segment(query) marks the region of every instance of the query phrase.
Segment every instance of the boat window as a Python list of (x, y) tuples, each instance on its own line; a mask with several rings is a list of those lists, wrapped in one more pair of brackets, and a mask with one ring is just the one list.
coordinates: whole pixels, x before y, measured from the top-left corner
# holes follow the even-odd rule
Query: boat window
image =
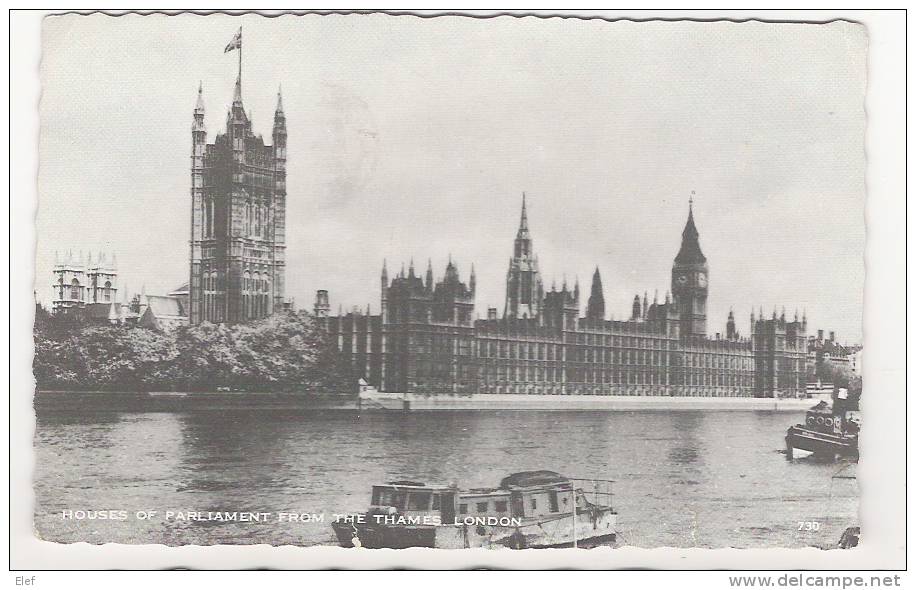
[(409, 496), (407, 507), (408, 510), (428, 510), (430, 505), (431, 495), (429, 492), (412, 492)]
[(495, 501), (494, 504), (494, 508), (496, 512), (503, 513), (507, 511), (507, 501)]
[(406, 504), (407, 493), (403, 491), (393, 491), (393, 499), (391, 505), (392, 505), (399, 509), (404, 509)]
[(558, 497), (557, 492), (553, 490), (549, 491), (549, 504), (550, 512), (559, 512)]
[(376, 488), (377, 495), (374, 491), (373, 505), (382, 506), (393, 506), (400, 509), (404, 509), (407, 494), (403, 491), (399, 491), (389, 488)]
[(537, 509), (537, 499), (533, 497), (532, 497), (530, 503), (532, 511)]
[(467, 514), (467, 504), (459, 504), (459, 513), (462, 514)]
[(488, 508), (488, 502), (477, 502), (476, 506), (477, 510), (478, 513), (485, 512), (487, 512)]
[(440, 508), (440, 497), (437, 493), (432, 496), (432, 510), (439, 510)]

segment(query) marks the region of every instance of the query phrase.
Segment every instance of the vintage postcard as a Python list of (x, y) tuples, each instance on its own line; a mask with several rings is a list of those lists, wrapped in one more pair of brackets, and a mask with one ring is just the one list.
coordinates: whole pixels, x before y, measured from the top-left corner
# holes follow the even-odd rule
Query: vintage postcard
[(859, 404), (874, 393), (863, 380), (863, 294), (865, 263), (867, 28), (848, 19), (819, 23), (399, 15), (395, 14), (51, 15), (43, 21), (34, 332), (34, 535), (51, 544), (335, 547), (334, 564), (385, 549), (489, 550), (596, 549), (595, 556), (640, 549), (811, 549), (852, 553), (872, 535), (860, 518), (859, 433), (874, 426)]

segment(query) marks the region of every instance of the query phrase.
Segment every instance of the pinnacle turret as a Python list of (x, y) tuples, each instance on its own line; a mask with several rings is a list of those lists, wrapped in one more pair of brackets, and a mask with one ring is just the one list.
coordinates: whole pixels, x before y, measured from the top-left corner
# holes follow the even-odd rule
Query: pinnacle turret
[(275, 136), (286, 133), (286, 120), (283, 106), (282, 93), (282, 89), (278, 89), (277, 96), (277, 104), (274, 116), (274, 134)]
[(205, 113), (205, 109), (204, 104), (202, 97), (202, 80), (199, 84), (197, 100), (196, 105), (194, 111), (194, 115), (202, 117)]
[(587, 303), (586, 314), (587, 318), (595, 320), (603, 320), (605, 317), (605, 304), (603, 296), (603, 288), (599, 268), (596, 266), (593, 276), (590, 296)]

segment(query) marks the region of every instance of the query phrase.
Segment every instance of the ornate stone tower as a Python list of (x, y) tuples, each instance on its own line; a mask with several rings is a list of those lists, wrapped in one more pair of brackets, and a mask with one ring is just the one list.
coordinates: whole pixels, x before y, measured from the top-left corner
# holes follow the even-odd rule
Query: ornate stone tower
[(508, 318), (537, 318), (540, 314), (544, 293), (541, 279), (539, 273), (537, 257), (533, 254), (532, 243), (528, 225), (525, 196), (523, 192), (523, 199), (520, 224), (514, 244), (514, 255), (510, 259), (507, 275), (507, 290), (504, 316)]
[(105, 253), (100, 252), (96, 261), (92, 261), (92, 256), (90, 251), (86, 274), (88, 283), (87, 303), (110, 303), (117, 300), (117, 261), (114, 253), (110, 259)]
[(193, 116), (192, 131), (191, 186), (190, 321), (194, 325), (205, 321), (235, 323), (267, 317), (284, 305), (285, 269), (286, 154), (287, 134), (282, 101), (279, 91), (272, 135), (273, 145), (266, 145), (261, 135), (253, 134), (250, 118), (242, 107), (241, 68), (236, 82), (232, 104), (227, 115), (225, 133), (218, 134), (213, 144), (208, 144), (201, 87)]
[(729, 313), (726, 326), (726, 336), (728, 340), (734, 340), (739, 337), (735, 322), (734, 314), (733, 310), (730, 310)]
[(592, 280), (590, 297), (587, 303), (586, 318), (593, 320), (603, 320), (605, 317), (605, 304), (603, 296), (603, 288), (600, 273), (597, 265)]
[(681, 328), (680, 333), (681, 337), (699, 336), (706, 337), (706, 307), (708, 291), (708, 266), (699, 244), (699, 239), (692, 212), (692, 197), (691, 197), (688, 219), (682, 234), (682, 243), (672, 268), (672, 293), (680, 314)]
[(62, 261), (55, 251), (55, 264), (53, 269), (52, 296), (52, 312), (56, 313), (70, 309), (84, 306), (87, 301), (87, 290), (86, 269), (81, 251), (77, 259), (71, 251), (67, 251)]

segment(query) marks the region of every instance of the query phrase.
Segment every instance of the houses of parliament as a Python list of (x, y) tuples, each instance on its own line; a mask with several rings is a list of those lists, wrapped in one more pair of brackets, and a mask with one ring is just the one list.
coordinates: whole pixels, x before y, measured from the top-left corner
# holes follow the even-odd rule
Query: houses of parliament
[(807, 347), (806, 318), (787, 320), (784, 314), (750, 316), (750, 337), (742, 337), (736, 329), (733, 312), (728, 315), (725, 334), (708, 337), (706, 305), (709, 286), (709, 267), (701, 247), (691, 205), (671, 273), (671, 289), (662, 302), (635, 295), (629, 320), (607, 320), (600, 271), (596, 267), (583, 311), (579, 285), (544, 288), (523, 198), (521, 216), (507, 272), (505, 309), (488, 308), (485, 320), (475, 314), (476, 276), (472, 265), (466, 282), (451, 259), (437, 280), (430, 264), (422, 278), (412, 264), (391, 278), (386, 265), (381, 270), (381, 309), (377, 315), (357, 311), (331, 316), (328, 291), (317, 291), (313, 314), (325, 326), (354, 373), (382, 391), (467, 394), (478, 393), (707, 396), (714, 397), (793, 397), (804, 394)]
[[(672, 268), (670, 293), (661, 301), (635, 296), (629, 320), (607, 320), (600, 271), (596, 268), (583, 310), (579, 284), (544, 287), (523, 197), (520, 221), (507, 271), (505, 309), (489, 308), (481, 319), (475, 311), (476, 276), (472, 267), (466, 281), (451, 259), (438, 280), (430, 265), (422, 278), (412, 264), (392, 277), (382, 265), (380, 314), (356, 311), (331, 316), (328, 291), (318, 290), (313, 314), (333, 340), (353, 375), (384, 391), (463, 394), (480, 393), (790, 397), (805, 392), (806, 318), (751, 316), (751, 335), (741, 337), (730, 312), (725, 336), (707, 336), (708, 261), (702, 252), (691, 206)], [(191, 128), (191, 212), (190, 275), (186, 315), (189, 322), (238, 323), (262, 318), (292, 306), (285, 298), (285, 245), (287, 130), (282, 98), (278, 92), (270, 145), (252, 131), (251, 117), (242, 106), (241, 63), (224, 131), (208, 144), (202, 88), (198, 92)]]

